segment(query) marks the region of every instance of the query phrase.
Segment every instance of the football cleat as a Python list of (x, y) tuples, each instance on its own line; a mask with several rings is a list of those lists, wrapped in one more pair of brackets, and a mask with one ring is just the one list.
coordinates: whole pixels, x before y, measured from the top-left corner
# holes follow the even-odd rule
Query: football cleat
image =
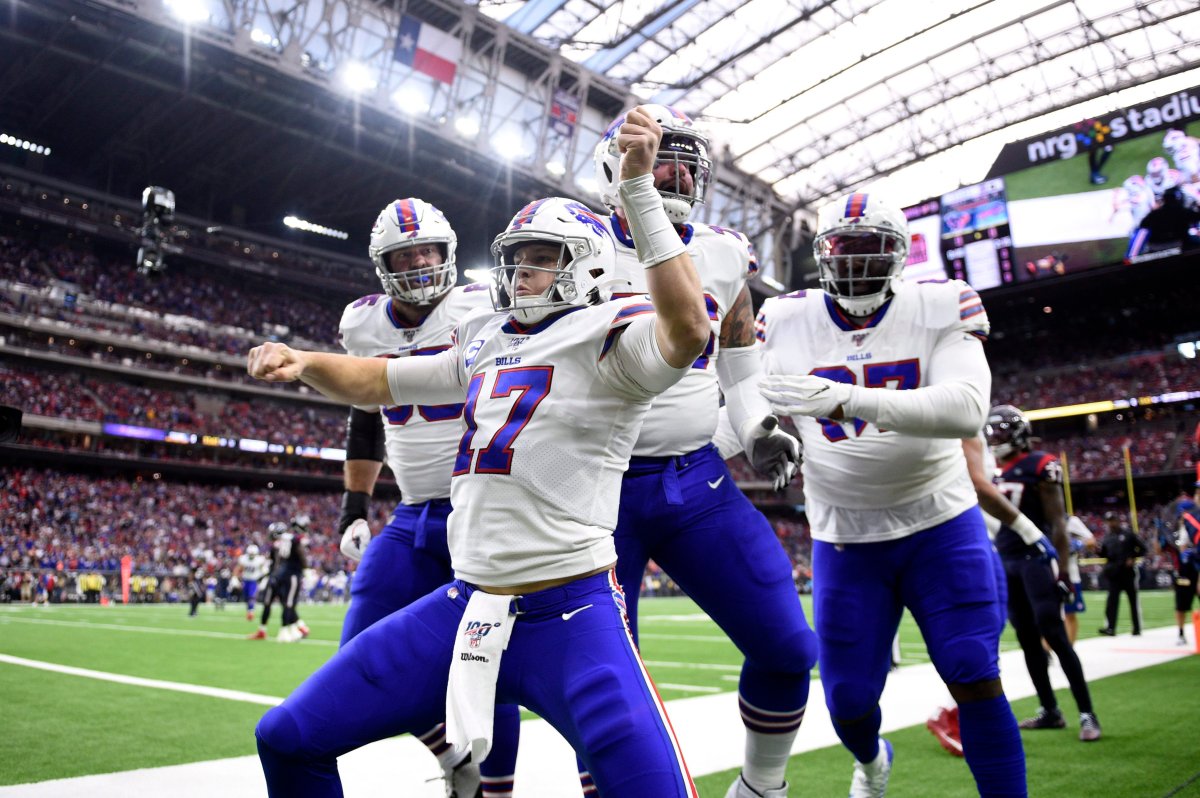
[(267, 640), (267, 634), (265, 630), (260, 628), (253, 633), (247, 636), (247, 639), (254, 640)]
[(885, 739), (879, 738), (879, 748), (876, 758), (870, 763), (863, 763), (855, 761), (852, 781), (849, 792), (849, 798), (883, 798), (886, 794), (886, 789), (893, 763), (894, 753), (892, 745)]
[(752, 788), (739, 772), (738, 776), (728, 789), (725, 798), (787, 798), (788, 792), (788, 786), (786, 782), (780, 787), (763, 792), (759, 792)]
[(959, 717), (958, 706), (952, 707), (940, 707), (937, 711), (926, 723), (927, 728), (935, 737), (943, 748), (952, 755), (962, 757), (963, 751), (959, 727)]
[(1098, 630), (1098, 634), (1105, 636), (1115, 636), (1115, 631), (1108, 627), (1103, 627)]
[(277, 641), (283, 643), (290, 643), (299, 641), (301, 637), (300, 631), (291, 626), (280, 628), (277, 638)]
[(1039, 711), (1035, 716), (1026, 719), (1019, 722), (1019, 728), (1023, 730), (1044, 729), (1060, 729), (1066, 727), (1066, 723), (1064, 718), (1060, 709), (1047, 710), (1044, 708), (1039, 707)]
[(1101, 727), (1094, 713), (1080, 713), (1080, 730), (1079, 737), (1081, 741), (1088, 742), (1099, 740), (1102, 735)]
[(479, 766), (472, 762), (468, 753), (460, 760), (458, 764), (450, 767), (444, 767), (444, 776), (446, 792), (446, 798), (482, 798), (483, 793), (481, 776)]

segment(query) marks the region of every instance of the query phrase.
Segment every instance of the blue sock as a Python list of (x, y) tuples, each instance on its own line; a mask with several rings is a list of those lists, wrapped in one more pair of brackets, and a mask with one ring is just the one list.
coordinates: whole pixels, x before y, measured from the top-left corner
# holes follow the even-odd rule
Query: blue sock
[(1017, 723), (1006, 697), (1003, 695), (990, 699), (959, 704), (960, 733), (965, 757), (975, 779), (981, 798), (1023, 798), (1027, 796), (1025, 759)]
[(881, 723), (881, 709), (877, 706), (870, 714), (858, 720), (850, 722), (842, 722), (834, 719), (833, 724), (836, 732), (845, 746), (859, 762), (869, 763), (875, 759), (879, 750), (878, 734)]

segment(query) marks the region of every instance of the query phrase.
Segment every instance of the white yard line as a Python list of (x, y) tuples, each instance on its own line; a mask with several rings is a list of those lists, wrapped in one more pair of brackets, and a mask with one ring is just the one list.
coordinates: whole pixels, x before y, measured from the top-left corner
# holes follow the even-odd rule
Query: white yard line
[[(59, 780), (0, 788), (0, 798), (67, 798), (85, 794), (91, 798), (123, 798), (138, 794), (160, 794), (180, 798), (262, 798), (266, 791), (256, 756)], [(737, 767), (741, 763), (744, 738), (735, 691), (667, 702), (668, 710), (693, 774), (699, 776)], [(339, 760), (347, 795), (404, 795), (416, 798), (439, 798), (444, 795), (440, 782), (426, 782), (439, 774), (434, 760), (411, 736), (371, 744)], [(542, 720), (524, 720), (517, 766), (515, 798), (569, 798), (582, 795), (576, 780), (574, 757), (567, 743)], [(1089, 679), (1094, 680), (1190, 656), (1193, 649), (1176, 647), (1174, 627), (1149, 630), (1142, 636), (1099, 637), (1081, 641), (1076, 646)], [(922, 723), (948, 694), (930, 664), (903, 667), (891, 674), (882, 701), (884, 733)], [(792, 749), (796, 753), (837, 745), (818, 681), (814, 680), (804, 724)], [(1000, 655), (1007, 697), (1014, 700), (1035, 694), (1019, 649)], [(1060, 668), (1050, 670), (1055, 688), (1068, 686)], [(1074, 734), (1076, 723), (1070, 722), (1066, 734)], [(849, 778), (850, 760), (847, 754), (845, 775)], [(1104, 707), (1097, 710), (1103, 721)]]
[[(100, 623), (88, 621), (72, 621), (41, 618), (6, 618), (5, 622), (61, 626), (91, 629), (102, 629), (113, 631), (222, 639), (235, 640), (246, 640), (247, 636), (242, 634), (196, 630)], [(304, 645), (314, 645), (336, 647), (338, 642), (326, 640), (306, 640), (300, 641)]]

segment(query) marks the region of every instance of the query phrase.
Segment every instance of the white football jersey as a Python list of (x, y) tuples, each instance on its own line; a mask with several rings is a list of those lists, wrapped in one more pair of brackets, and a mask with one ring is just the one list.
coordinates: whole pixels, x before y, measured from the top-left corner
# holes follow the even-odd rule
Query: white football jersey
[[(795, 416), (804, 448), (803, 475), (807, 514), (814, 539), (837, 543), (877, 542), (906, 536), (955, 517), (977, 502), (959, 439), (922, 438), (883, 430), (858, 418), (837, 422)], [(990, 326), (978, 294), (961, 280), (898, 284), (895, 297), (858, 328), (824, 291), (811, 289), (769, 299), (762, 305), (756, 331), (764, 347), (764, 368), (768, 374), (815, 375), (872, 388), (913, 389), (931, 384), (930, 359), (940, 342), (967, 335), (984, 340)]]
[(242, 577), (245, 582), (257, 581), (267, 574), (269, 566), (267, 558), (263, 555), (259, 554), (252, 556), (243, 553), (238, 560), (238, 564), (242, 571)]
[[(343, 312), (339, 333), (341, 342), (348, 354), (363, 357), (390, 357), (431, 355), (450, 348), (452, 333), (461, 320), (480, 309), (492, 310), (487, 285), (473, 284), (452, 289), (420, 324), (411, 327), (395, 315), (389, 297), (382, 294), (366, 296), (348, 305)], [(462, 434), (462, 403), (444, 405), (417, 406), (409, 405), (382, 408), (388, 464), (397, 482), (404, 504), (415, 504), (450, 496), (450, 478), (456, 446)]]
[(1116, 204), (1116, 212), (1128, 211), (1131, 219), (1131, 235), (1137, 231), (1142, 221), (1153, 208), (1155, 199), (1153, 191), (1147, 185), (1143, 184), (1139, 186), (1124, 186), (1118, 189), (1118, 196)]
[[(633, 453), (639, 456), (673, 456), (693, 451), (712, 441), (717, 429), (720, 400), (716, 371), (722, 321), (743, 288), (747, 279), (757, 271), (758, 265), (751, 243), (738, 231), (708, 225), (691, 223), (677, 226), (700, 278), (712, 329), (709, 345), (690, 371), (674, 386), (656, 398), (646, 418)], [(617, 277), (628, 283), (629, 287), (617, 289), (614, 295), (645, 294), (648, 290), (644, 268), (639, 262), (628, 227), (614, 213), (606, 220), (616, 242), (617, 258)]]
[(1181, 182), (1191, 182), (1200, 179), (1200, 140), (1193, 137), (1187, 137), (1180, 142), (1171, 154), (1174, 164), (1181, 176)]
[(1182, 177), (1180, 171), (1176, 169), (1168, 168), (1160, 174), (1155, 176), (1148, 174), (1145, 177), (1146, 184), (1153, 193), (1156, 202), (1161, 201), (1163, 196), (1167, 189), (1172, 188), (1180, 184)]
[(466, 387), (465, 433), (458, 449), (451, 492), (453, 508), (448, 524), (449, 545), (455, 574), (466, 581), (491, 586), (509, 586), (585, 573), (616, 561), (612, 532), (616, 523), (622, 477), (654, 390), (642, 386), (657, 382), (662, 389), (688, 372), (666, 364), (654, 343), (654, 308), (641, 296), (568, 311), (527, 327), (501, 315), (471, 317), (459, 327), (457, 347), (459, 378)]

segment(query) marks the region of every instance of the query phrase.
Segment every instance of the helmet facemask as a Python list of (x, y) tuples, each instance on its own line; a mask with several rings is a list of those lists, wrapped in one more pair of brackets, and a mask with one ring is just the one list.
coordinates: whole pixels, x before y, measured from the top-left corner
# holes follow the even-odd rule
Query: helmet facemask
[(1002, 406), (991, 409), (984, 430), (990, 450), (997, 461), (1002, 462), (1015, 454), (1029, 449), (1031, 433), (1030, 425), (1023, 413), (1011, 406)]
[[(496, 264), (491, 270), (491, 294), (494, 308), (499, 311), (509, 311), (516, 320), (524, 324), (535, 324), (557, 310), (576, 305), (598, 303), (600, 299), (598, 292), (592, 289), (596, 296), (580, 303), (580, 290), (572, 264), (575, 248), (586, 248), (583, 242), (559, 237), (552, 237), (545, 233), (525, 234), (507, 235), (504, 242), (493, 246)], [(557, 259), (552, 266), (518, 264), (516, 255), (522, 249), (533, 245), (543, 245), (557, 249)], [(549, 274), (553, 276), (546, 288), (535, 294), (519, 294), (523, 273), (538, 275)]]
[(879, 309), (893, 294), (893, 282), (900, 276), (906, 257), (907, 243), (900, 234), (890, 229), (873, 227), (840, 227), (819, 235), (813, 243), (818, 265), (821, 285), (845, 311), (855, 316), (865, 316)]
[[(705, 202), (712, 175), (712, 162), (707, 139), (694, 128), (691, 119), (667, 106), (651, 104), (644, 106), (663, 130), (654, 171), (655, 187), (663, 198), (664, 207), (671, 222), (677, 224), (687, 221), (694, 206)], [(595, 175), (602, 201), (611, 210), (616, 210), (620, 204), (618, 191), (620, 155), (617, 140), (617, 134), (626, 117), (623, 113), (609, 127), (594, 153)], [(674, 170), (662, 169), (666, 165), (674, 165)], [(682, 175), (685, 170), (690, 177), (690, 187), (688, 178)]]
[[(454, 258), (449, 256), (448, 241), (442, 240), (420, 239), (398, 245), (381, 253), (376, 263), (376, 273), (384, 290), (387, 295), (404, 303), (416, 305), (428, 305), (453, 288), (457, 280), (457, 271)], [(390, 267), (392, 253), (429, 245), (436, 245), (443, 262), (435, 265), (428, 265), (393, 272)]]

